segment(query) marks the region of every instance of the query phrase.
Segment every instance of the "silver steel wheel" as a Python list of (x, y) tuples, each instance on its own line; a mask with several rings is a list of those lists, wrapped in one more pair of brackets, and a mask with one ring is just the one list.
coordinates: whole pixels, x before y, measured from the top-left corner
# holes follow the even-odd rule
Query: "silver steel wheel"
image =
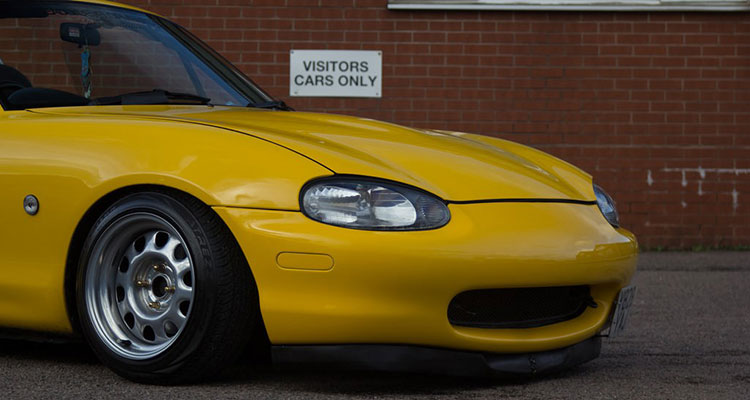
[(193, 305), (195, 283), (192, 258), (183, 238), (173, 225), (158, 215), (145, 212), (135, 212), (117, 219), (104, 230), (94, 244), (86, 271), (84, 283), (84, 293), (87, 312), (96, 333), (104, 344), (119, 356), (132, 360), (143, 360), (152, 358), (166, 351), (177, 339), (185, 328)]

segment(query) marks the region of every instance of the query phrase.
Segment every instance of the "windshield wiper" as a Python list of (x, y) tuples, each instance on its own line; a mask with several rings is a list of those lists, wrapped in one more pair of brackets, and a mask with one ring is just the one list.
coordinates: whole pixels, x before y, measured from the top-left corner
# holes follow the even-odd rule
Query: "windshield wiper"
[(168, 104), (209, 105), (211, 99), (196, 95), (187, 93), (177, 93), (159, 89), (155, 89), (150, 91), (137, 92), (108, 97), (103, 97), (97, 98), (91, 101), (91, 105), (140, 105), (163, 104)]
[(284, 111), (294, 111), (294, 109), (286, 104), (285, 102), (281, 101), (269, 101), (271, 102), (255, 103), (248, 104), (248, 107), (267, 109), (279, 110)]

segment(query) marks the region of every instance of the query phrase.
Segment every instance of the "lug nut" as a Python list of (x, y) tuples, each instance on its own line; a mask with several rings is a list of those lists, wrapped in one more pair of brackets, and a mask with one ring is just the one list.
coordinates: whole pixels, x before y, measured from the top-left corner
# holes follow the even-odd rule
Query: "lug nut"
[(150, 302), (149, 301), (148, 306), (153, 309), (158, 310), (161, 308), (161, 304), (158, 302)]
[(147, 288), (151, 286), (151, 282), (146, 280), (142, 281), (143, 280), (137, 280), (136, 282), (136, 286), (139, 287), (143, 288)]
[(173, 293), (175, 292), (175, 286), (168, 286), (164, 288), (165, 292), (174, 294)]
[(159, 265), (154, 265), (153, 268), (156, 272), (160, 272), (163, 273), (166, 271), (166, 264), (157, 264)]

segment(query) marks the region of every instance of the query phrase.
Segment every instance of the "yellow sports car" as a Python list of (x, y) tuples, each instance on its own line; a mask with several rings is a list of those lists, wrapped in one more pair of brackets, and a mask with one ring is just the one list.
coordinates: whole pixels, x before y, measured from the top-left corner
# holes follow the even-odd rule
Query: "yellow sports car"
[(554, 371), (593, 359), (599, 354), (601, 336), (621, 333), (636, 289), (628, 284), (636, 269), (637, 239), (620, 225), (613, 201), (586, 173), (545, 153), (500, 139), (464, 133), (421, 130), (355, 117), (296, 112), (274, 99), (182, 27), (149, 12), (114, 3), (93, 1), (0, 1), (0, 326), (16, 332), (43, 332), (83, 336), (103, 363), (119, 374), (135, 381), (164, 384), (187, 382), (217, 374), (253, 340), (269, 343), (274, 363), (303, 363), (488, 376), (525, 375)]

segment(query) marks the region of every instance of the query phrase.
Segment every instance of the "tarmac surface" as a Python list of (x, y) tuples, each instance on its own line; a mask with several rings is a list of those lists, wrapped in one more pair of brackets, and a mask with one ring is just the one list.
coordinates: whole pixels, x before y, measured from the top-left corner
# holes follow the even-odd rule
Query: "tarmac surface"
[(145, 386), (131, 383), (115, 375), (101, 365), (83, 343), (52, 344), (10, 339), (0, 339), (0, 399), (39, 398), (136, 398), (162, 399), (185, 398), (211, 399), (224, 398), (273, 398), (296, 399), (351, 398), (511, 399), (750, 399), (750, 252), (724, 252), (682, 253), (642, 253), (634, 283), (639, 287), (626, 335), (613, 339), (604, 339), (601, 358), (564, 373), (520, 382), (492, 381), (426, 375), (318, 370), (288, 371), (256, 366), (246, 361), (238, 363), (214, 383), (176, 387)]

